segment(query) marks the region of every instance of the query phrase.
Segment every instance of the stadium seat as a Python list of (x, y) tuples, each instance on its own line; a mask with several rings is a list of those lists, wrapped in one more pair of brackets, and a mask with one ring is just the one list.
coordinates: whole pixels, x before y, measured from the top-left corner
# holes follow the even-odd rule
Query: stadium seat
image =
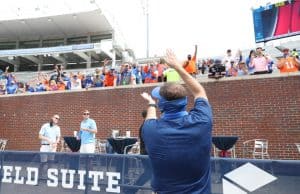
[(270, 159), (270, 157), (268, 153), (268, 140), (264, 139), (251, 139), (253, 140), (248, 140), (244, 142), (243, 143), (243, 156), (245, 156), (245, 154), (249, 153), (251, 154), (253, 158)]
[(140, 154), (140, 144), (141, 143), (137, 142), (136, 143), (129, 145), (124, 148), (124, 154)]
[(4, 151), (6, 147), (8, 140), (6, 139), (0, 139), (0, 151)]
[(106, 153), (106, 151), (107, 141), (105, 140), (96, 139), (95, 152), (96, 153)]
[[(233, 158), (237, 158), (236, 157), (235, 145), (230, 149), (225, 152), (228, 153), (229, 153), (229, 157)], [(223, 151), (219, 149), (213, 144), (214, 153), (214, 157), (219, 157), (220, 156), (220, 152)]]
[(60, 149), (57, 151), (62, 152), (71, 152), (71, 151), (66, 143), (63, 138), (62, 138), (60, 142)]
[(298, 151), (300, 155), (300, 143), (295, 143), (296, 146), (298, 150)]

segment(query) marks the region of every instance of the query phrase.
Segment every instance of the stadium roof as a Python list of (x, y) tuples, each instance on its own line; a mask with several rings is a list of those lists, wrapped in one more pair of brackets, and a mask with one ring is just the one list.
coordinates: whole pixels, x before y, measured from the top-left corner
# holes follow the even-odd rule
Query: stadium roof
[(128, 47), (115, 19), (102, 3), (102, 1), (94, 0), (34, 0), (28, 1), (14, 0), (6, 1), (7, 6), (0, 7), (0, 66), (13, 65), (15, 71), (39, 70), (52, 64), (56, 64), (61, 63), (71, 68), (82, 68), (85, 63), (87, 68), (94, 66), (106, 58), (111, 58), (113, 62), (122, 58), (131, 60), (134, 55), (133, 51)]
[(112, 25), (108, 22), (107, 18), (103, 15), (100, 9), (92, 11), (77, 13), (62, 15), (35, 18), (16, 20), (0, 21), (0, 41), (30, 40), (41, 39), (47, 39), (51, 38), (71, 36), (80, 35), (89, 35), (97, 33), (102, 33), (111, 32), (113, 29)]

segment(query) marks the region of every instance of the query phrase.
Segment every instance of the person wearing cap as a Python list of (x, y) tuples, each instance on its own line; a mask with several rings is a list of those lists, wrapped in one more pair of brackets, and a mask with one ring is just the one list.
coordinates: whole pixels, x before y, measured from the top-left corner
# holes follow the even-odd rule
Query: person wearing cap
[(280, 71), (280, 73), (286, 73), (293, 72), (297, 72), (300, 67), (300, 60), (298, 59), (294, 56), (290, 56), (289, 53), (289, 49), (287, 48), (285, 48), (281, 51), (283, 52), (283, 56), (279, 61), (278, 59), (277, 67)]
[(103, 73), (98, 72), (95, 74), (94, 75), (93, 79), (94, 83), (93, 87), (104, 87), (104, 81), (105, 75), (101, 74)]
[[(184, 86), (174, 83), (166, 83), (160, 87), (153, 88), (151, 95), (145, 92), (140, 95), (148, 102), (147, 115), (142, 130), (142, 134), (153, 170), (153, 175), (151, 184), (154, 191), (159, 194), (164, 193), (180, 194), (185, 193), (211, 193), (211, 188), (210, 175), (211, 177), (210, 162), (211, 139), (212, 131), (212, 110), (205, 91), (201, 84), (194, 79), (183, 67), (171, 50), (167, 50), (166, 60), (170, 67), (175, 69), (179, 74), (194, 98), (194, 105), (190, 112), (186, 111), (188, 101), (187, 98), (187, 92)], [(157, 107), (162, 114), (157, 119), (156, 111)]]
[(18, 88), (18, 86), (14, 80), (11, 80), (9, 85), (6, 86), (7, 94), (15, 94)]

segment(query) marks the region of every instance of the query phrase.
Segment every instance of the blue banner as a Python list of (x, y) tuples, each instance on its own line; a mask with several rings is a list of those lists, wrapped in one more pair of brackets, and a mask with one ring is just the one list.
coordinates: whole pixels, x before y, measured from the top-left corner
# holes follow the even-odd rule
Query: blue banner
[(94, 49), (94, 43), (90, 43), (86, 44), (71, 45), (63, 46), (50, 47), (34, 48), (23, 49), (5, 50), (0, 50), (0, 57), (13, 56), (32, 55), (34, 56), (39, 55), (47, 54), (62, 53), (66, 53), (70, 52), (83, 50), (83, 51), (91, 49)]
[[(68, 193), (77, 194), (122, 193), (134, 194), (135, 193), (147, 193), (151, 194), (150, 180), (152, 175), (151, 165), (147, 156), (135, 155), (109, 154), (89, 154), (67, 153), (15, 152), (6, 151), (0, 153), (1, 161), (1, 175), (0, 194), (35, 194), (39, 193), (48, 194), (64, 194)], [(213, 158), (211, 164), (211, 172), (212, 194), (240, 194), (244, 193), (259, 194), (263, 193), (282, 194), (298, 194), (300, 190), (300, 161), (249, 160), (241, 159)]]

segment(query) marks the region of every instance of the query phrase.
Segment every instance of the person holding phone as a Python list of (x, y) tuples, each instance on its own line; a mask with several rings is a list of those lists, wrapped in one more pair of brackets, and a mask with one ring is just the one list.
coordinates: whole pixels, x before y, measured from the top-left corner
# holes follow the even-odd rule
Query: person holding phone
[(264, 49), (263, 51), (262, 47), (257, 47), (256, 50), (256, 57), (252, 59), (249, 66), (252, 68), (254, 68), (254, 74), (262, 74), (269, 73), (269, 64), (271, 61), (271, 59), (264, 55), (266, 54), (263, 53)]

